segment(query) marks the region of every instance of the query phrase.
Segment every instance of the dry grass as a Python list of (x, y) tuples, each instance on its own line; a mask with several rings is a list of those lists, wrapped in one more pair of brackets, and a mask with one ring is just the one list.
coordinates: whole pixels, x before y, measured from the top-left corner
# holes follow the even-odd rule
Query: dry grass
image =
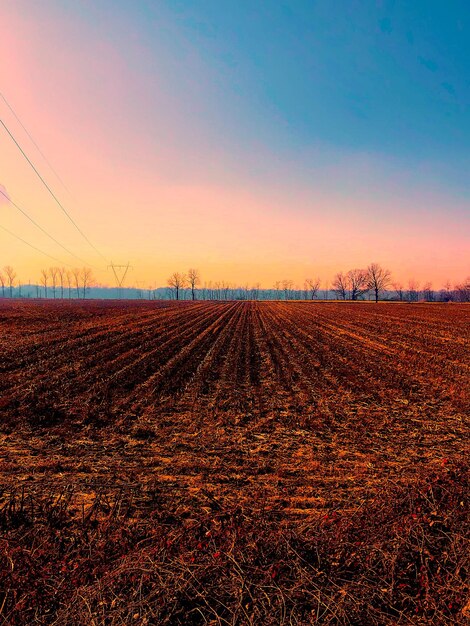
[(368, 305), (293, 303), (102, 304), (0, 303), (0, 532), (0, 624), (93, 624), (97, 626), (125, 624), (465, 624), (470, 616), (468, 589), (468, 448), (470, 309), (464, 305)]

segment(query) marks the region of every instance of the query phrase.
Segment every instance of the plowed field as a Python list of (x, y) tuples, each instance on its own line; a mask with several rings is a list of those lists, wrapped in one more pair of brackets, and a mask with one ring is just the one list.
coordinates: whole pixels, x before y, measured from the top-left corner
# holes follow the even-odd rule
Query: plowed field
[[(122, 624), (284, 624), (464, 623), (466, 615), (463, 573), (468, 567), (457, 554), (468, 529), (463, 500), (469, 448), (470, 380), (470, 309), (467, 305), (443, 304), (266, 302), (91, 303), (5, 302), (0, 302), (0, 504), (4, 551), (0, 577), (0, 624)], [(444, 533), (435, 551), (423, 530), (421, 546), (410, 548), (401, 534), (379, 535), (397, 523), (404, 533), (408, 525)], [(409, 564), (399, 552), (401, 539), (413, 555)], [(220, 580), (220, 597), (203, 575)], [(249, 552), (264, 537), (263, 556)], [(370, 525), (368, 537), (352, 536)], [(289, 556), (280, 545), (295, 551)]]

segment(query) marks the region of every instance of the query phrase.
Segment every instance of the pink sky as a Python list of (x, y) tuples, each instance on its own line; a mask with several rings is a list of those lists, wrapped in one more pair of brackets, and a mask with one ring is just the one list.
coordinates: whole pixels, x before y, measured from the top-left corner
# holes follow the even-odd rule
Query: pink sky
[[(111, 262), (132, 264), (131, 283), (164, 285), (169, 273), (198, 266), (204, 280), (270, 285), (287, 277), (301, 286), (308, 275), (330, 281), (335, 273), (376, 261), (389, 268), (397, 280), (432, 281), (437, 289), (448, 279), (458, 281), (470, 273), (468, 204), (451, 190), (433, 185), (431, 161), (415, 180), (402, 165), (380, 154), (332, 148), (319, 143), (308, 150), (277, 152), (264, 136), (241, 141), (234, 126), (223, 133), (210, 117), (220, 95), (214, 70), (188, 45), (181, 59), (159, 58), (131, 28), (126, 30), (118, 17), (105, 24), (92, 25), (57, 9), (42, 12), (25, 9), (32, 3), (21, 2), (0, 6), (0, 58), (6, 60), (0, 67), (0, 88), (66, 185), (66, 191), (35, 150), (2, 101), (0, 115), (89, 238)], [(0, 181), (12, 198), (64, 244), (99, 268), (94, 272), (100, 282), (113, 281), (105, 263), (72, 228), (4, 132), (0, 128)], [(51, 262), (0, 231), (3, 264), (14, 265), (22, 281), (38, 279), (40, 269)], [(0, 202), (0, 224), (66, 262), (78, 264), (4, 202)], [(185, 83), (169, 80), (173, 64), (185, 66)]]

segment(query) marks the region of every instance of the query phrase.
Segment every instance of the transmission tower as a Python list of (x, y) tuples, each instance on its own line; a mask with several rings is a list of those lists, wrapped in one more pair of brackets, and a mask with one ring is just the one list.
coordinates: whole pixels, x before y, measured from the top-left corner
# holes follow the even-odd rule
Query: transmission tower
[(122, 295), (122, 287), (127, 274), (129, 269), (131, 269), (129, 262), (125, 265), (114, 264), (112, 261), (108, 268), (111, 268), (113, 272), (118, 290), (118, 299), (121, 299)]

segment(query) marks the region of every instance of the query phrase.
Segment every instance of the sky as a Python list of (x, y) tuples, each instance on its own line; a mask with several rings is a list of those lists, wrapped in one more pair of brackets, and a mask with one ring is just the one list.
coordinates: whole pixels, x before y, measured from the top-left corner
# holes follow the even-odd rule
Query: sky
[[(198, 267), (203, 280), (271, 287), (277, 280), (290, 279), (300, 286), (308, 276), (330, 283), (335, 273), (377, 262), (390, 269), (396, 282), (431, 281), (435, 288), (464, 279), (470, 272), (470, 5), (464, 0), (377, 1), (373, 0), (170, 0), (0, 0), (0, 93), (0, 117), (63, 206), (56, 203), (4, 129), (0, 125), (0, 189), (59, 242), (51, 241), (0, 193), (0, 266), (13, 265), (22, 281), (38, 281), (40, 270), (51, 265), (77, 266), (89, 263), (99, 284), (113, 283), (109, 263), (132, 264), (128, 283), (143, 287), (164, 285), (170, 273)], [(13, 237), (13, 233), (35, 246), (35, 250)]]

